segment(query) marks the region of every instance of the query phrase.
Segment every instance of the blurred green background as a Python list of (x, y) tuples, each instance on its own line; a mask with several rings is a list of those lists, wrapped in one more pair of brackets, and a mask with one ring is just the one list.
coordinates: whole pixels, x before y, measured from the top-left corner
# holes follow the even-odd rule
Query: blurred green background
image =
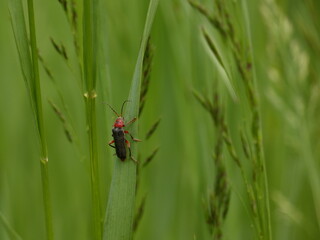
[[(203, 204), (213, 184), (215, 167), (212, 158), (216, 136), (210, 116), (193, 97), (191, 90), (195, 89), (203, 94), (212, 95), (217, 89), (224, 99), (227, 120), (236, 148), (241, 149), (239, 131), (245, 122), (249, 122), (248, 108), (239, 78), (233, 77), (233, 84), (240, 99), (235, 102), (231, 99), (213, 64), (204, 49), (200, 31), (201, 26), (209, 26), (207, 21), (184, 0), (162, 0), (159, 5), (151, 35), (151, 42), (154, 47), (154, 60), (152, 65), (151, 80), (145, 108), (139, 122), (139, 138), (145, 140), (145, 135), (154, 122), (161, 117), (160, 129), (148, 140), (139, 144), (140, 159), (146, 158), (158, 145), (161, 149), (150, 164), (142, 170), (137, 197), (137, 204), (146, 196), (144, 213), (134, 238), (144, 240), (211, 239), (206, 222)], [(319, 206), (319, 157), (320, 31), (320, 2), (315, 0), (299, 1), (247, 0), (249, 15), (263, 129), (264, 149), (269, 185), (273, 234), (274, 239), (320, 239)], [(92, 239), (90, 177), (85, 110), (82, 94), (79, 87), (72, 38), (67, 20), (58, 1), (43, 1), (35, 0), (35, 7), (38, 48), (56, 82), (55, 86), (40, 65), (40, 72), (45, 124), (48, 142), (50, 179), (55, 239)], [(1, 83), (0, 106), (1, 110), (0, 129), (0, 212), (3, 217), (0, 223), (0, 240), (11, 239), (5, 230), (3, 218), (25, 240), (45, 239), (45, 229), (39, 165), (39, 148), (26, 89), (23, 81), (6, 1), (0, 1), (0, 63)], [(106, 70), (108, 78), (98, 83), (97, 107), (102, 208), (106, 208), (114, 161), (113, 150), (106, 145), (111, 139), (111, 130), (114, 117), (106, 102), (119, 110), (128, 93), (141, 38), (149, 1), (119, 1), (105, 1), (105, 28), (108, 63)], [(227, 167), (228, 181), (231, 187), (231, 200), (228, 214), (223, 229), (224, 239), (255, 239), (251, 221), (242, 201), (246, 201), (244, 185), (237, 167), (225, 152), (224, 160)], [(75, 130), (74, 142), (70, 143), (66, 137), (63, 126), (49, 104), (48, 99), (61, 108), (61, 103), (56, 88), (61, 92), (69, 111), (68, 122)], [(234, 13), (231, 17), (239, 28), (243, 27), (244, 18), (240, 1), (226, 1)], [(50, 41), (50, 37), (65, 46), (70, 58), (68, 64), (57, 54)], [(210, 11), (214, 11), (212, 1), (202, 1)], [(234, 66), (229, 64), (230, 72), (234, 71)]]

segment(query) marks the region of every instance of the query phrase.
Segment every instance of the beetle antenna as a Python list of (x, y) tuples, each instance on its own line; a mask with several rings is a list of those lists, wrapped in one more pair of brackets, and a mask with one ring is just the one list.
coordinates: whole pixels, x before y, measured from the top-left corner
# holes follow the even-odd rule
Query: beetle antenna
[(111, 107), (111, 104), (110, 106), (107, 102), (107, 104), (114, 113), (119, 117), (120, 117), (118, 113)]
[(121, 110), (121, 116), (123, 116), (123, 111), (125, 103), (130, 102), (130, 100), (125, 100), (122, 105)]

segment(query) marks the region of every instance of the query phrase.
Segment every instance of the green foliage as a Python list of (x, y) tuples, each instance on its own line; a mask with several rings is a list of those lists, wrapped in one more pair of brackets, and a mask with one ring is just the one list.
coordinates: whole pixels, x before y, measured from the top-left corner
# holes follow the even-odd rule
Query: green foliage
[[(320, 39), (319, 16), (320, 2), (316, 0), (297, 1), (251, 0), (197, 0), (183, 1), (161, 0), (155, 15), (157, 1), (130, 1), (82, 0), (34, 1), (34, 9), (30, 1), (7, 0), (0, 2), (0, 53), (1, 90), (0, 99), (1, 116), (0, 121), (0, 239), (52, 239), (53, 233), (55, 239), (134, 239), (138, 240), (217, 239), (318, 239), (320, 235), (319, 207), (320, 191), (319, 157), (320, 153), (319, 128), (320, 110)], [(127, 103), (124, 116), (127, 121), (138, 116), (137, 121), (127, 128), (141, 143), (131, 142), (133, 157), (140, 161), (139, 166), (129, 159), (121, 163), (114, 155), (114, 148), (108, 148), (114, 116), (106, 103), (118, 110), (125, 99), (132, 101)]]

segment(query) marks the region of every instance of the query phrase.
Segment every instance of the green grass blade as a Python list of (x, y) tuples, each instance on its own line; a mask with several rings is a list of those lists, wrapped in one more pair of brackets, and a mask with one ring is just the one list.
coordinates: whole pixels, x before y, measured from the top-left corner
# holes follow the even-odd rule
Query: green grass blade
[[(104, 227), (104, 240), (119, 240), (132, 239), (133, 219), (134, 215), (135, 199), (136, 177), (136, 164), (128, 158), (124, 163), (118, 160), (115, 163), (113, 176), (110, 191)], [(137, 116), (138, 116), (140, 96), (140, 92), (142, 72), (142, 68), (144, 53), (154, 17), (158, 4), (158, 0), (151, 0), (150, 3), (147, 15), (141, 44), (136, 64), (128, 99), (130, 100), (129, 107), (125, 114), (125, 118), (129, 120)], [(130, 126), (128, 130), (132, 133), (133, 136), (137, 137), (138, 131), (138, 124), (136, 123)], [(137, 155), (137, 144), (133, 143), (131, 148), (133, 157)]]
[(23, 12), (23, 8), (21, 0), (9, 0), (9, 10), (11, 19), (11, 23), (15, 39), (17, 50), (19, 55), (19, 59), (22, 73), (26, 86), (31, 98), (30, 98), (33, 111), (35, 111), (34, 106), (34, 98), (33, 89), (31, 83), (33, 75), (32, 70), (32, 63), (27, 33), (25, 20)]
[(212, 61), (215, 66), (229, 93), (233, 100), (235, 101), (237, 100), (237, 96), (233, 86), (230, 78), (220, 55), (218, 51), (218, 49), (216, 45), (205, 29), (202, 29), (202, 35), (204, 39), (203, 44), (206, 51), (206, 52)]
[(303, 150), (303, 155), (306, 162), (309, 183), (312, 191), (312, 195), (314, 204), (315, 212), (317, 219), (318, 228), (320, 228), (320, 208), (319, 204), (320, 198), (320, 184), (319, 169), (314, 158), (311, 147), (312, 145), (311, 141), (310, 143), (309, 131), (307, 122), (306, 121), (303, 125), (301, 133), (301, 139), (303, 143), (306, 145), (302, 148)]
[(0, 211), (0, 220), (6, 231), (8, 235), (9, 237), (10, 235), (10, 239), (15, 240), (22, 240), (22, 239), (18, 233), (16, 232), (7, 219)]
[(23, 76), (28, 88), (32, 107), (35, 118), (36, 128), (38, 133), (41, 152), (40, 160), (42, 185), (43, 196), (45, 215), (45, 221), (47, 233), (47, 239), (53, 239), (53, 230), (49, 184), (48, 165), (48, 156), (46, 138), (44, 128), (40, 82), (38, 63), (38, 58), (35, 27), (33, 0), (28, 0), (28, 5), (29, 27), (30, 34), (31, 54), (29, 47), (26, 26), (24, 18), (23, 6), (21, 0), (12, 0), (8, 2), (11, 15), (13, 32), (15, 36), (16, 44), (18, 50)]

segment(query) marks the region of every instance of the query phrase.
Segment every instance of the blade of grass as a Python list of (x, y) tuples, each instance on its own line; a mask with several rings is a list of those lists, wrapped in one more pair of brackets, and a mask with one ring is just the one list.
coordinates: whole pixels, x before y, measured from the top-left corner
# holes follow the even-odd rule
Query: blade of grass
[(12, 25), (20, 60), (20, 62), (24, 79), (28, 88), (35, 121), (38, 134), (41, 153), (40, 159), (42, 186), (45, 215), (45, 221), (47, 233), (47, 239), (54, 239), (53, 230), (50, 195), (49, 185), (48, 162), (48, 156), (46, 138), (44, 128), (40, 82), (38, 63), (38, 58), (36, 38), (34, 14), (33, 0), (28, 0), (28, 7), (29, 25), (31, 49), (31, 53), (28, 45), (29, 39), (28, 41), (26, 26), (24, 18), (24, 14), (21, 0), (12, 0), (8, 2), (12, 21)]
[(313, 156), (312, 149), (311, 150), (312, 142), (311, 144), (310, 139), (308, 125), (306, 122), (303, 125), (301, 132), (301, 139), (303, 144), (305, 144), (306, 145), (302, 148), (303, 150), (303, 155), (306, 163), (308, 175), (308, 178), (312, 193), (313, 200), (314, 204), (315, 212), (317, 219), (318, 228), (320, 228), (320, 208), (319, 204), (320, 198), (320, 187), (319, 170), (318, 166)]
[(9, 6), (9, 10), (11, 19), (11, 23), (15, 39), (16, 47), (18, 52), (21, 70), (28, 92), (30, 95), (29, 99), (33, 110), (35, 113), (34, 100), (34, 95), (31, 81), (33, 76), (32, 69), (32, 63), (29, 46), (29, 40), (27, 34), (26, 26), (22, 4), (21, 0), (9, 0), (8, 4)]
[[(136, 173), (136, 165), (129, 158), (124, 162), (117, 160), (115, 163), (114, 171), (110, 190), (104, 228), (104, 234), (103, 239), (105, 240), (132, 239), (133, 227), (133, 222), (135, 203)], [(149, 6), (144, 29), (142, 40), (136, 64), (128, 99), (130, 100), (130, 106), (124, 115), (125, 115), (125, 119), (129, 120), (139, 115), (139, 107), (141, 86), (142, 68), (144, 53), (154, 17), (158, 4), (158, 0), (151, 0)], [(133, 136), (137, 136), (138, 132), (138, 124), (132, 124), (128, 129), (132, 134)], [(137, 150), (136, 144), (132, 144), (131, 150), (133, 156), (136, 156)]]
[(97, 39), (97, 33), (96, 24), (98, 15), (96, 11), (97, 9), (97, 1), (84, 0), (83, 3), (83, 61), (84, 80), (86, 92), (84, 95), (85, 97), (86, 109), (86, 113), (88, 132), (89, 143), (91, 186), (93, 213), (94, 239), (101, 240), (102, 236), (102, 222), (101, 201), (98, 159), (98, 152), (97, 129), (96, 102), (96, 76), (97, 66), (96, 57), (97, 49), (95, 48)]
[(8, 235), (9, 237), (10, 235), (10, 239), (17, 240), (22, 240), (22, 239), (18, 233), (16, 232), (7, 219), (2, 213), (1, 211), (0, 213), (0, 219)]
[(222, 60), (222, 58), (219, 53), (217, 47), (212, 39), (204, 28), (202, 28), (202, 35), (204, 39), (203, 44), (206, 51), (215, 66), (221, 77), (232, 99), (235, 101), (237, 100), (237, 96), (236, 94), (230, 78)]

